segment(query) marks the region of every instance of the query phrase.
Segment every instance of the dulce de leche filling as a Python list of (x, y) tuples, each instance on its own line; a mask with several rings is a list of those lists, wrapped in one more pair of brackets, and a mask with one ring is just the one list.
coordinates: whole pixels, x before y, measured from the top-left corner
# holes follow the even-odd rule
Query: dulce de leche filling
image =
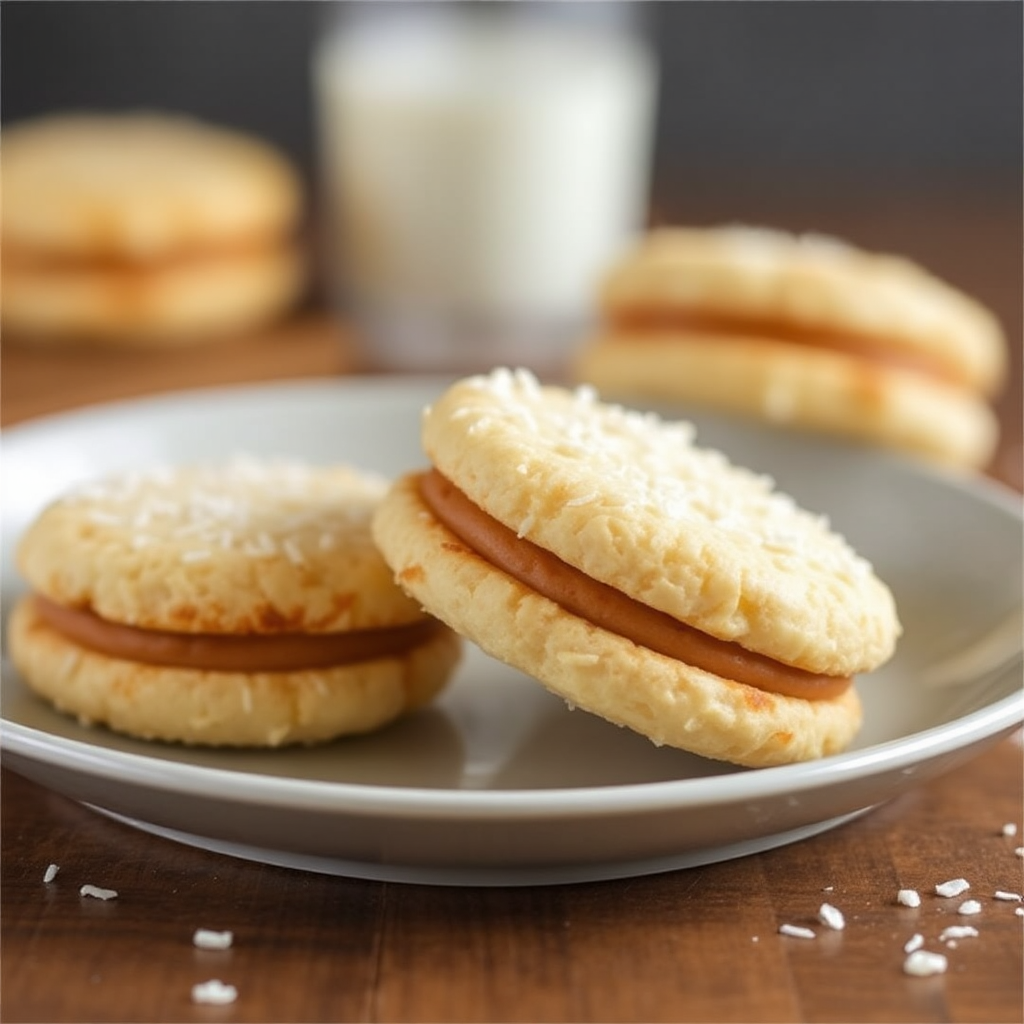
[(589, 576), (512, 531), (483, 511), (434, 468), (419, 477), (420, 494), (431, 511), (453, 534), (497, 568), (577, 616), (644, 647), (720, 677), (779, 694), (806, 699), (831, 699), (845, 692), (852, 679), (809, 672), (747, 650), (736, 643), (720, 640), (632, 599), (620, 591)]
[(337, 633), (310, 634), (242, 635), (189, 634), (138, 628), (109, 621), (88, 610), (62, 606), (40, 595), (33, 595), (36, 613), (48, 626), (79, 645), (115, 658), (155, 665), (210, 671), (265, 672), (286, 672), (335, 667), (402, 654), (424, 643), (442, 627), (436, 620), (426, 619), (402, 626)]
[(632, 310), (611, 316), (616, 329), (658, 334), (673, 331), (690, 331), (705, 334), (768, 338), (790, 343), (836, 351), (933, 377), (950, 384), (964, 385), (965, 381), (953, 369), (922, 353), (898, 352), (887, 347), (881, 340), (851, 333), (831, 332), (778, 319), (754, 318), (719, 312)]

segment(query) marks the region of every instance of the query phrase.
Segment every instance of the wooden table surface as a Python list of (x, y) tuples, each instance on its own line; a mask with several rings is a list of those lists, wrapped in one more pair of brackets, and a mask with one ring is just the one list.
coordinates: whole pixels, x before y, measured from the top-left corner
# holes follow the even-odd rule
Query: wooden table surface
[[(1022, 826), (1022, 746), (1019, 732), (953, 771), (840, 828), (790, 846), (724, 863), (629, 880), (536, 888), (459, 889), (351, 880), (231, 859), (143, 834), (5, 771), (2, 776), (0, 1020), (13, 1021), (851, 1021), (1021, 1022), (1022, 1018), (1022, 922), (1013, 905), (990, 899), (995, 889), (1021, 891), (1020, 836), (1003, 835), (1004, 823)], [(959, 198), (914, 195), (837, 203), (733, 203), (694, 196), (679, 212), (693, 220), (746, 219), (842, 233), (861, 243), (911, 254), (988, 303), (1006, 324), (1014, 360), (1010, 386), (998, 405), (1005, 434), (991, 474), (1021, 489), (1020, 369), (1021, 311), (1020, 199), (1015, 190)], [(83, 404), (185, 387), (335, 374), (352, 368), (345, 333), (313, 311), (255, 337), (197, 351), (128, 356), (3, 349), (2, 410), (5, 425)], [(917, 931), (935, 948), (941, 929), (957, 922), (956, 903), (930, 893), (936, 882), (966, 876), (985, 908), (976, 922), (980, 934), (948, 949), (949, 973), (924, 979), (903, 974), (903, 943)], [(779, 935), (780, 923), (810, 923), (824, 900), (845, 912), (847, 927), (811, 941)], [(220, 1008), (192, 1004), (191, 985), (215, 977), (238, 987), (237, 1002)], [(191, 944), (196, 927), (232, 929), (236, 941), (228, 952), (197, 951)], [(109, 903), (78, 896), (85, 882), (113, 887), (120, 895)], [(921, 889), (924, 903), (916, 911), (895, 904), (900, 887)], [(62, 865), (52, 884), (42, 882), (48, 864)]]

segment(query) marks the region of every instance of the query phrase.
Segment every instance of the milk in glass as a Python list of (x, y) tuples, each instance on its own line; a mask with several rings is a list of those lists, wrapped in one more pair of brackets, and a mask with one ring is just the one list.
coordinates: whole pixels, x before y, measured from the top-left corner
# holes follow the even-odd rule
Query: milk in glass
[(472, 370), (503, 364), (526, 365), (542, 373), (556, 371), (593, 319), (600, 277), (646, 220), (656, 71), (649, 49), (618, 15), (619, 4), (577, 3), (348, 4), (314, 56), (331, 289), (357, 328), (364, 365), (387, 369)]

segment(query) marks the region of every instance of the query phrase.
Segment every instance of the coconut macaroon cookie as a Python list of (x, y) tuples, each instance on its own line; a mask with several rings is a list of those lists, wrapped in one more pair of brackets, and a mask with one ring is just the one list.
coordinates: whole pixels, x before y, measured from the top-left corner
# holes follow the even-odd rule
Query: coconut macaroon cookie
[(305, 266), (295, 236), (303, 209), (299, 174), (284, 155), (260, 139), (235, 130), (177, 115), (146, 112), (125, 114), (68, 113), (24, 121), (2, 129), (4, 203), (0, 216), (4, 286), (0, 314), (8, 341), (121, 346), (175, 345), (201, 341), (259, 325), (290, 307), (305, 285)]
[(1006, 347), (1000, 324), (982, 305), (905, 258), (866, 252), (833, 238), (738, 226), (711, 228), (667, 228), (653, 231), (607, 275), (600, 298), (603, 329), (580, 348), (574, 373), (610, 397), (694, 403), (859, 439), (955, 466), (974, 467), (988, 462), (997, 440), (997, 422), (989, 403), (1006, 373)]
[(29, 686), (64, 712), (138, 737), (204, 745), (265, 746), (314, 742), (372, 730), (429, 701), (443, 688), (460, 655), (460, 640), (397, 588), (370, 535), (370, 516), (387, 487), (386, 480), (346, 467), (315, 467), (292, 463), (236, 460), (224, 465), (168, 468), (118, 477), (81, 487), (47, 507), (22, 536), (17, 551), (18, 566), (33, 590), (16, 605), (8, 627), (10, 656)]
[(601, 403), (588, 391), (542, 387), (526, 372), (501, 370), (455, 383), (424, 415), (423, 442), (432, 467), (398, 479), (374, 515), (373, 533), (399, 584), (435, 615), (495, 657), (535, 677), (564, 700), (662, 743), (743, 765), (764, 766), (814, 758), (843, 749), (859, 728), (862, 710), (851, 677), (876, 668), (891, 655), (900, 629), (891, 593), (870, 568), (821, 518), (802, 510), (767, 479), (731, 465), (722, 454), (694, 446), (691, 427)]

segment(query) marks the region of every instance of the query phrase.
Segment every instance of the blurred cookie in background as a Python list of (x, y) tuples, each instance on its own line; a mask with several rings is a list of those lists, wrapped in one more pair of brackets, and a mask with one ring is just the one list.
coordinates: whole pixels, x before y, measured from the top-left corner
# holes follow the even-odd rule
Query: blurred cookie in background
[(304, 205), (299, 175), (285, 156), (261, 140), (237, 131), (170, 114), (142, 112), (126, 114), (72, 113), (17, 123), (2, 130), (2, 213), (0, 219), (3, 283), (0, 317), (6, 340), (146, 347), (196, 343), (259, 325), (280, 315), (296, 302), (306, 286), (305, 261), (296, 237)]
[(990, 402), (1006, 375), (1006, 343), (1000, 324), (985, 307), (904, 257), (866, 252), (835, 238), (742, 226), (666, 228), (652, 231), (608, 273), (599, 298), (604, 329), (580, 348), (573, 370), (577, 380), (595, 385), (605, 396), (718, 408), (798, 428), (843, 435), (962, 468), (982, 467), (992, 456), (999, 429)]

